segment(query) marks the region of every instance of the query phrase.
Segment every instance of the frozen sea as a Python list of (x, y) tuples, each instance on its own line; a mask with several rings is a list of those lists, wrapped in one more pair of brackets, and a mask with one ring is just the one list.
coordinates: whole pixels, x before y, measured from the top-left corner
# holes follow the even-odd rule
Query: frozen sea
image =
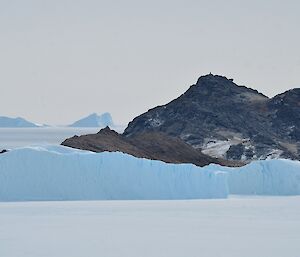
[(19, 147), (22, 147), (30, 145), (43, 144), (55, 144), (59, 145), (62, 142), (67, 138), (76, 135), (81, 135), (99, 132), (100, 128), (80, 128), (58, 127), (46, 127), (44, 128), (0, 128), (0, 149), (11, 149)]
[(86, 201), (64, 202), (34, 202), (0, 203), (0, 256), (7, 257), (81, 257), (85, 256), (122, 257), (203, 257), (298, 257), (300, 252), (300, 196), (295, 197), (231, 197), (225, 200), (141, 201)]

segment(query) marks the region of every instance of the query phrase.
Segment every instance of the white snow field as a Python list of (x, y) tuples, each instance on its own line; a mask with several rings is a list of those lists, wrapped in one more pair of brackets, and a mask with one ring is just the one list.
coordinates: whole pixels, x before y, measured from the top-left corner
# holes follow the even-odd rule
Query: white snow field
[(300, 252), (300, 196), (280, 197), (253, 197), (206, 200), (122, 201), (34, 202), (0, 203), (0, 257), (7, 257), (124, 257), (260, 257), (298, 257)]
[(56, 200), (79, 200), (124, 199), (190, 199), (213, 198), (226, 198), (228, 193), (226, 173), (212, 170), (202, 170), (192, 164), (167, 164), (163, 162), (136, 158), (126, 154), (115, 152), (93, 153), (60, 146), (39, 146), (16, 149), (0, 155), (0, 201)]

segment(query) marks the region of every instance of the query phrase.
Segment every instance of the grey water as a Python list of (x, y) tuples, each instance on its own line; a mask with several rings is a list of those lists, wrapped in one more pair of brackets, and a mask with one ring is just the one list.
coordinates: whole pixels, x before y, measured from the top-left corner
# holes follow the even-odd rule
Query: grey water
[(3, 149), (12, 149), (31, 145), (50, 144), (59, 145), (67, 138), (71, 137), (75, 135), (81, 135), (95, 133), (99, 131), (99, 128), (79, 128), (57, 127), (48, 127), (46, 128), (0, 128), (0, 151)]

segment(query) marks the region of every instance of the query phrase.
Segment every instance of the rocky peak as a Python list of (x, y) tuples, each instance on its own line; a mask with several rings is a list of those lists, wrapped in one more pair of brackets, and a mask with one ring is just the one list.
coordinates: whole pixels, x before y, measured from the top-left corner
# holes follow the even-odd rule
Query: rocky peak
[(202, 76), (198, 79), (196, 84), (192, 85), (183, 95), (185, 97), (191, 98), (195, 101), (211, 100), (220, 99), (227, 99), (226, 101), (238, 102), (251, 101), (266, 100), (269, 98), (264, 95), (260, 93), (256, 90), (235, 84), (232, 79), (228, 79), (227, 77), (218, 75), (214, 75), (210, 73), (210, 74)]
[(213, 75), (212, 73), (202, 76), (200, 76), (197, 81), (196, 85), (214, 84), (224, 85), (231, 82), (232, 83), (233, 83), (233, 79), (229, 79), (224, 76), (217, 75)]
[(111, 130), (109, 126), (106, 126), (106, 127), (100, 130), (97, 134), (110, 135), (114, 135), (114, 134), (118, 135), (118, 133), (116, 131), (112, 130)]
[[(195, 148), (199, 149), (208, 154), (212, 153), (219, 157), (243, 159), (255, 159), (277, 157), (299, 158), (300, 154), (300, 128), (300, 89), (294, 89), (270, 99), (256, 90), (235, 84), (232, 79), (217, 75), (209, 74), (199, 78), (196, 84), (192, 85), (186, 92), (176, 99), (165, 105), (154, 108), (134, 119), (124, 131), (124, 135), (130, 137), (142, 132), (153, 131), (163, 132), (182, 139)], [(234, 149), (233, 145), (240, 145)], [(225, 154), (232, 147), (228, 155)], [(241, 151), (237, 155), (236, 151)]]
[(272, 122), (273, 128), (281, 132), (279, 133), (285, 136), (285, 138), (300, 141), (300, 88), (295, 88), (278, 95), (271, 99), (268, 105), (270, 111), (270, 115), (272, 118)]
[(203, 95), (207, 95), (218, 92), (223, 91), (228, 91), (229, 87), (234, 87), (235, 85), (232, 80), (227, 79), (226, 77), (210, 74), (202, 76), (197, 80), (197, 83), (193, 85), (187, 90), (185, 94), (187, 95), (198, 94)]
[(300, 88), (295, 88), (285, 92), (274, 97), (270, 103), (271, 105), (276, 106), (288, 105), (295, 106), (300, 106)]

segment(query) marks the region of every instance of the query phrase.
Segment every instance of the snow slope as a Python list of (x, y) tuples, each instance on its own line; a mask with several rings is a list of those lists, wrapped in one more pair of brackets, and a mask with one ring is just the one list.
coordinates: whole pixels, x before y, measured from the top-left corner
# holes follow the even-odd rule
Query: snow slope
[(136, 158), (122, 153), (94, 153), (86, 151), (82, 151), (60, 146), (47, 146), (15, 149), (5, 154), (0, 155), (0, 201), (47, 200), (128, 199), (181, 199), (204, 198), (224, 198), (228, 195), (226, 174), (218, 171), (202, 170), (191, 164), (167, 164), (162, 162)]

